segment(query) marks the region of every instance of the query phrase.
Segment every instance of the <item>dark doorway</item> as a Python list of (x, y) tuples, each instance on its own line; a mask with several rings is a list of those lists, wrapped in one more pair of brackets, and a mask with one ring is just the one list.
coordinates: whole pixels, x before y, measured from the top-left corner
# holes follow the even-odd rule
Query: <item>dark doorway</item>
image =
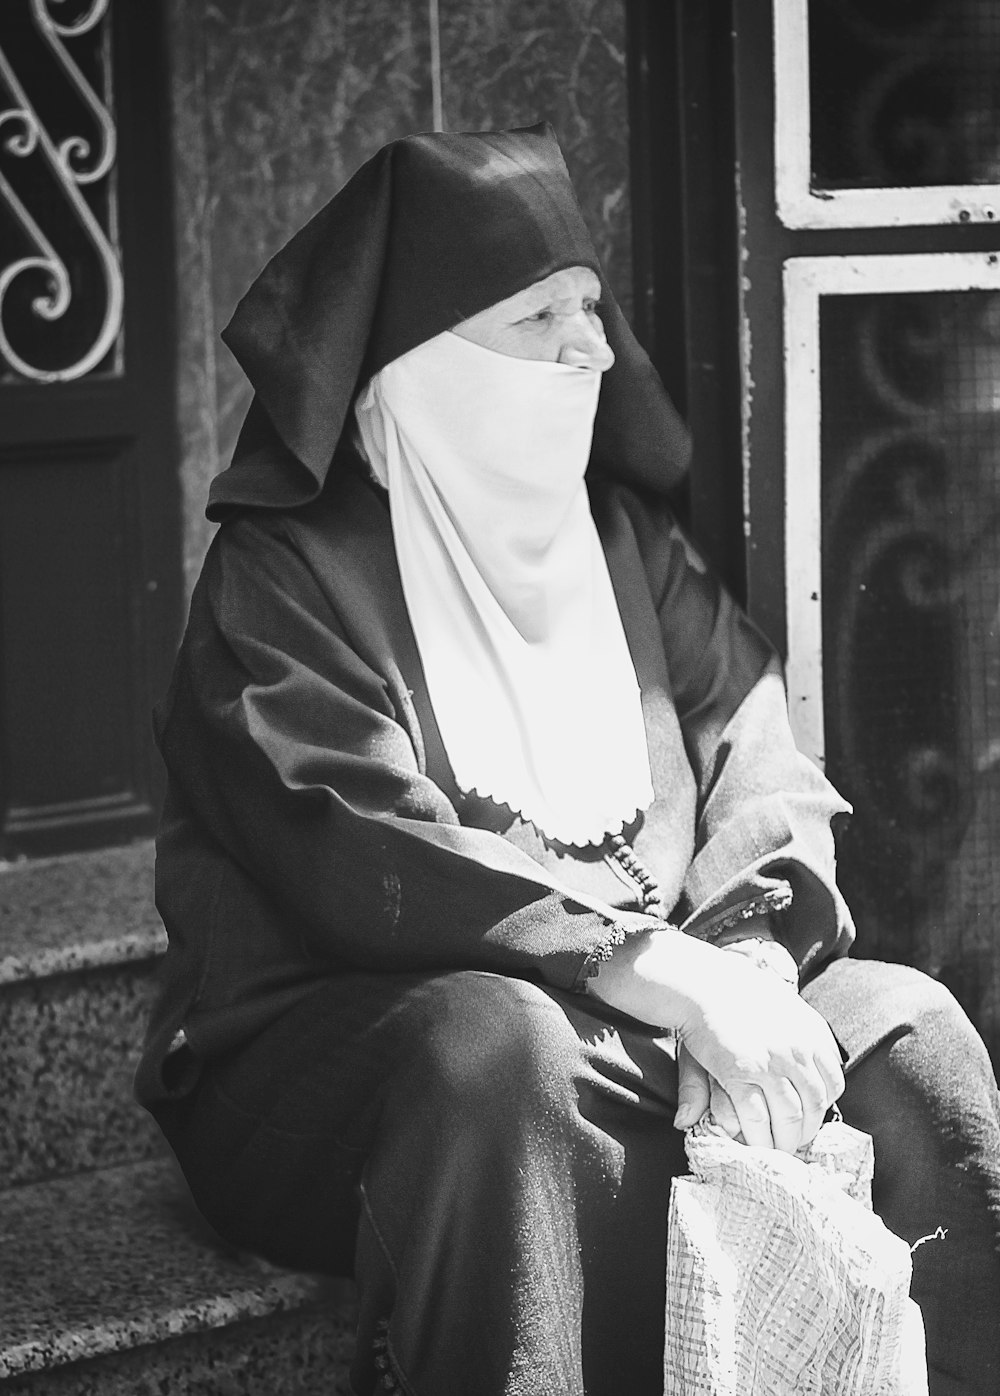
[(170, 221), (166, 90), (160, 4), (68, 3), (46, 9), (24, 0), (7, 0), (0, 11), (0, 312), (0, 857), (54, 853), (124, 841), (151, 831), (156, 818), (157, 778), (148, 717), (153, 696), (163, 691), (178, 624), (180, 597), (180, 534), (174, 416), (174, 268)]

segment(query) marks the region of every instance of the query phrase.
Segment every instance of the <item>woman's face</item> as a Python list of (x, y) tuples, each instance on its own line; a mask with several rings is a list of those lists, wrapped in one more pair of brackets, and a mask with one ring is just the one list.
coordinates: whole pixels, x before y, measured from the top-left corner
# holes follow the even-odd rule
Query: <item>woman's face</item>
[(561, 363), (605, 372), (614, 362), (614, 355), (607, 343), (599, 313), (600, 281), (592, 270), (582, 267), (571, 267), (556, 272), (455, 326), (454, 333), (484, 347), (513, 357)]

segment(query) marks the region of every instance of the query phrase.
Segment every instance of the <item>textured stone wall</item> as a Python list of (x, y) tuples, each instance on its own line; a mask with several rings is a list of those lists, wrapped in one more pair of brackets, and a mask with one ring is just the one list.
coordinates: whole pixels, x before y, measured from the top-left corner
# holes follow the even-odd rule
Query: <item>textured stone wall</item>
[(236, 303), (263, 263), (380, 145), (402, 135), (432, 128), (434, 79), (438, 78), (444, 130), (484, 129), (551, 120), (559, 136), (599, 252), (627, 313), (631, 302), (631, 279), (624, 0), (439, 0), (436, 33), (429, 0), (170, 0), (175, 142), (176, 226), (179, 267), (179, 405), (185, 526), (185, 573), (191, 586), (211, 532), (202, 514), (208, 481), (227, 463), (249, 398), (243, 375), (218, 338)]

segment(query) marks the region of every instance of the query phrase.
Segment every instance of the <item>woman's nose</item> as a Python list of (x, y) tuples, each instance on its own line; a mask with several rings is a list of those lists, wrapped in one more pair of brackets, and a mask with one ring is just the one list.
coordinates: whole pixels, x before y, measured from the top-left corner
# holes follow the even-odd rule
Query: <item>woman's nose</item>
[(594, 325), (589, 317), (582, 315), (575, 319), (560, 349), (558, 360), (562, 364), (573, 367), (581, 367), (604, 372), (615, 363), (615, 356), (600, 330)]

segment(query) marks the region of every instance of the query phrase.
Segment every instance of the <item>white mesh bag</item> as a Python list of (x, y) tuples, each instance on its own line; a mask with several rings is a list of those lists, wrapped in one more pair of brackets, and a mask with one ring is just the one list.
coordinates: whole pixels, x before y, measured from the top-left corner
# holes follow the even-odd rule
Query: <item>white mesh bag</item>
[(664, 1396), (927, 1396), (927, 1379), (923, 1327), (918, 1307), (909, 1297), (911, 1261), (909, 1246), (888, 1230), (871, 1209), (872, 1140), (840, 1121), (823, 1125), (814, 1143), (797, 1156), (734, 1142), (717, 1127), (701, 1124), (686, 1132), (686, 1145), (691, 1174), (673, 1179), (669, 1209)]

